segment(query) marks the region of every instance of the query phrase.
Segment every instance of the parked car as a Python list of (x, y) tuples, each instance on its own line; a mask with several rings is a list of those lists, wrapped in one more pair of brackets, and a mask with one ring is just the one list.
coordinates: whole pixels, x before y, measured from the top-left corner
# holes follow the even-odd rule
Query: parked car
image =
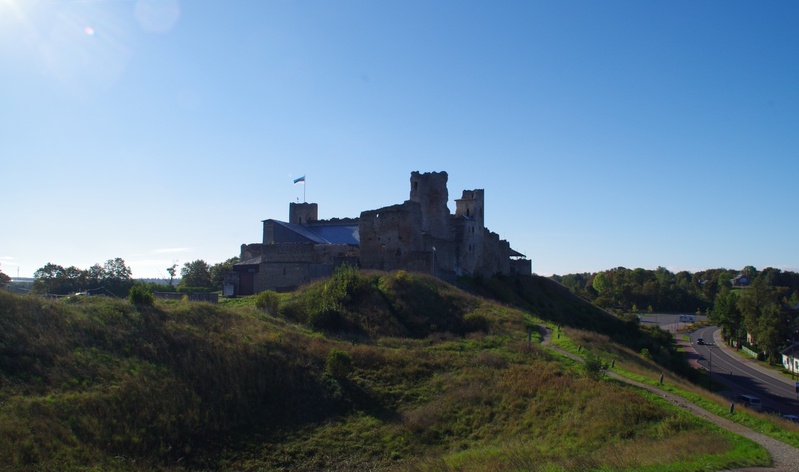
[(747, 395), (745, 394), (738, 397), (738, 401), (745, 406), (754, 410), (762, 410), (762, 404), (761, 400), (757, 397), (752, 395)]
[(799, 423), (799, 417), (798, 415), (788, 414), (784, 414), (786, 415), (782, 415), (782, 418), (792, 422), (795, 423)]

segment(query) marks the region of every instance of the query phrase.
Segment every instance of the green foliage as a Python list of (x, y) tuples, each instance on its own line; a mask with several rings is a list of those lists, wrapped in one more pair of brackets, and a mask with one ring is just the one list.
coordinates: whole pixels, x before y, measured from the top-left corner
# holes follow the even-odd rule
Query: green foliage
[(11, 277), (4, 273), (0, 269), (0, 287), (2, 287), (10, 283), (11, 281)]
[(223, 290), (224, 276), (227, 272), (232, 272), (234, 264), (238, 263), (240, 259), (237, 257), (230, 258), (223, 262), (215, 264), (210, 267), (209, 274), (213, 290)]
[(255, 303), (256, 307), (270, 315), (275, 316), (278, 314), (280, 300), (280, 296), (274, 291), (265, 291), (255, 295)]
[(601, 359), (597, 356), (591, 353), (587, 353), (584, 357), (583, 370), (586, 375), (590, 378), (594, 380), (600, 380), (604, 375), (605, 367)]
[(128, 297), (129, 302), (137, 306), (154, 306), (154, 296), (144, 285), (136, 284), (130, 289)]
[(336, 379), (344, 379), (352, 372), (353, 366), (352, 358), (348, 352), (337, 349), (331, 349), (326, 359), (325, 365), (327, 374)]
[[(340, 325), (371, 335), (368, 339), (354, 337), (351, 345), (281, 319), (259, 315), (253, 297), (244, 305), (160, 304), (142, 311), (123, 301), (92, 296), (69, 303), (0, 293), (0, 457), (3, 468), (22, 470), (368, 470), (396, 468), (462, 470), (638, 470), (662, 463), (665, 470), (676, 461), (699, 463), (708, 456), (719, 469), (737, 465), (727, 438), (699, 421), (688, 421), (666, 404), (613, 382), (591, 382), (540, 348), (527, 343), (528, 329), (542, 323), (532, 312), (565, 322), (571, 312), (580, 323), (627, 330), (627, 324), (572, 296), (558, 285), (539, 277), (493, 281), (492, 287), (537, 309), (524, 312), (467, 294), (441, 281), (417, 274), (349, 272), (288, 295), (280, 314), (293, 318), (310, 314), (326, 290), (341, 317)], [(461, 336), (470, 316), (489, 321), (490, 329)], [(653, 333), (629, 331), (647, 342)]]
[(102, 266), (96, 264), (87, 270), (82, 270), (73, 266), (66, 268), (56, 264), (48, 263), (34, 273), (33, 293), (63, 295), (81, 292), (89, 292), (102, 295), (112, 295), (120, 298), (126, 297), (130, 288), (134, 283), (131, 277), (132, 273), (121, 258), (110, 259)]
[(209, 266), (203, 259), (197, 260), (185, 263), (181, 270), (181, 280), (178, 286), (178, 292), (187, 292), (189, 287), (195, 289), (194, 291), (213, 291), (214, 289)]
[(476, 300), (453, 292), (452, 287), (432, 277), (399, 271), (391, 274), (364, 272), (349, 266), (342, 266), (334, 271), (332, 277), (312, 284), (300, 293), (288, 298), (283, 304), (281, 313), (289, 318), (306, 324), (317, 330), (361, 336), (400, 336), (423, 337), (435, 332), (446, 332), (462, 334), (468, 331), (464, 318), (476, 304)]

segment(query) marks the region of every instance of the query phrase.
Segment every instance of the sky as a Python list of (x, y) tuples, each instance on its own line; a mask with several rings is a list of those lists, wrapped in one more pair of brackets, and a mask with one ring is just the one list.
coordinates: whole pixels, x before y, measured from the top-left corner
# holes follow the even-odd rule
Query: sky
[[(544, 275), (602, 271), (617, 267), (698, 271), (711, 268), (772, 267), (799, 272), (799, 220), (795, 215), (799, 194), (799, 3), (791, 1), (641, 1), (313, 0), (0, 0), (0, 270), (11, 276), (30, 277), (46, 263), (83, 268), (121, 256), (137, 278), (168, 277), (166, 268), (199, 259), (214, 264), (239, 255), (240, 244), (261, 242), (262, 219), (287, 220), (290, 201), (318, 202), (320, 218), (347, 217), (408, 200), (410, 172), (448, 171), (450, 210), (463, 189), (485, 189), (485, 225), (531, 259), (534, 273)], [(306, 175), (305, 187), (292, 181)]]

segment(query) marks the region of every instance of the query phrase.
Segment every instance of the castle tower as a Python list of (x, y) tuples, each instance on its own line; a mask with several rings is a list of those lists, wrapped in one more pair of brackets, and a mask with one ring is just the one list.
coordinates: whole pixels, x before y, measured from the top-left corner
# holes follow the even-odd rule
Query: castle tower
[(471, 191), (467, 190), (463, 191), (461, 199), (456, 199), (456, 215), (460, 216), (464, 216), (476, 222), (478, 228), (484, 228), (484, 189), (476, 189)]
[(447, 206), (448, 196), (447, 183), (449, 175), (445, 172), (420, 173), (415, 171), (411, 173), (411, 182), (410, 201), (420, 203), (422, 214), (422, 231), (441, 239), (452, 239), (451, 229), (449, 225), (450, 213)]
[(289, 218), (289, 223), (294, 224), (303, 225), (314, 222), (318, 220), (318, 203), (290, 203)]

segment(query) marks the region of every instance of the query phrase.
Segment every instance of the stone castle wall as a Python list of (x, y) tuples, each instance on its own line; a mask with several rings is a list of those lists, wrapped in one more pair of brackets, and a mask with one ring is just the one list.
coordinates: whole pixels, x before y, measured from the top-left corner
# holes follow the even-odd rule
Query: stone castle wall
[(456, 200), (456, 214), (451, 214), (447, 206), (448, 194), (447, 186), (448, 176), (446, 172), (412, 173), (410, 181), (410, 198), (404, 203), (362, 212), (359, 218), (318, 220), (318, 204), (290, 203), (289, 223), (304, 226), (358, 224), (359, 245), (337, 244), (313, 244), (282, 224), (269, 220), (264, 221), (263, 244), (242, 245), (241, 261), (262, 257), (262, 261), (253, 275), (256, 292), (266, 289), (289, 290), (318, 278), (331, 275), (335, 267), (347, 263), (365, 268), (390, 271), (400, 269), (432, 274), (447, 280), (463, 275), (469, 276), (519, 273), (531, 274), (530, 260), (511, 260), (510, 244), (484, 227), (484, 189), (464, 190), (461, 198)]
[(422, 213), (420, 203), (411, 201), (407, 201), (402, 204), (369, 211), (362, 212), (359, 219), (360, 249), (360, 264), (363, 268), (382, 270), (393, 270), (401, 268), (412, 258), (418, 258), (410, 254), (423, 250), (422, 231)]
[(448, 191), (447, 186), (448, 176), (447, 172), (436, 172), (426, 173), (412, 172), (411, 179), (410, 201), (419, 203), (422, 213), (421, 231), (429, 234), (436, 238), (447, 240), (453, 238), (452, 229), (449, 224), (450, 211), (447, 206), (448, 200)]

